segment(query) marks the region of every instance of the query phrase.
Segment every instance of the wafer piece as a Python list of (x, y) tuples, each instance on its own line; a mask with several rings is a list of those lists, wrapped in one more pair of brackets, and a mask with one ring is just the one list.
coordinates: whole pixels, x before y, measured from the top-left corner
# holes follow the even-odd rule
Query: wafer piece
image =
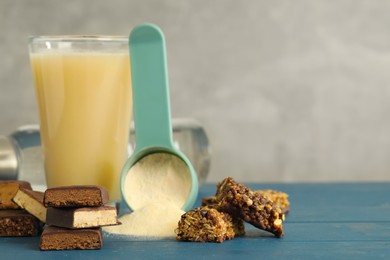
[(47, 209), (44, 207), (43, 202), (44, 193), (43, 192), (28, 190), (29, 189), (20, 188), (13, 199), (14, 202), (34, 216), (38, 218), (41, 222), (45, 223), (46, 221), (46, 215)]
[(187, 212), (181, 216), (181, 218), (178, 224), (178, 228), (176, 229), (177, 239), (182, 241), (205, 242), (216, 242), (220, 243), (226, 240), (230, 240), (235, 237), (235, 233), (233, 227), (232, 219), (230, 215), (225, 213), (220, 212), (213, 208), (205, 207), (201, 207)]
[(108, 192), (104, 187), (99, 186), (87, 185), (84, 186), (67, 186), (52, 188), (46, 190), (44, 196), (44, 205), (47, 207), (91, 207), (102, 206), (109, 201)]
[(14, 210), (0, 210), (0, 237), (5, 237), (7, 236), (12, 237), (33, 236), (37, 236), (41, 233), (43, 224), (36, 218), (24, 210), (18, 209)]
[(289, 212), (290, 208), (290, 203), (288, 199), (288, 194), (280, 191), (267, 189), (269, 190), (258, 190), (254, 191), (257, 192), (263, 196), (267, 197), (269, 199), (274, 202), (277, 206), (279, 206), (282, 211), (283, 214), (287, 214)]
[(49, 207), (47, 211), (46, 224), (61, 227), (69, 228), (74, 229), (96, 227), (102, 226), (115, 225), (119, 224), (117, 217), (117, 211), (115, 207), (107, 206), (103, 206), (99, 207), (94, 207), (72, 208), (55, 208)]
[(41, 237), (40, 244), (40, 250), (46, 251), (47, 250), (72, 250), (76, 249), (85, 250), (98, 249), (102, 248), (103, 244), (102, 233), (101, 228), (72, 230), (56, 227), (51, 226), (47, 226), (44, 230)]
[(31, 184), (25, 181), (19, 181), (13, 180), (15, 181), (0, 181), (0, 209), (19, 209), (19, 206), (15, 203), (12, 200), (15, 195), (20, 188), (24, 188), (27, 189), (32, 190)]
[(218, 209), (229, 213), (249, 223), (258, 228), (272, 233), (277, 237), (281, 237), (284, 235), (282, 227), (282, 223), (284, 219), (284, 215), (279, 207), (275, 205), (271, 200), (253, 191), (247, 187), (235, 181), (230, 176), (217, 185), (216, 200), (218, 204)]

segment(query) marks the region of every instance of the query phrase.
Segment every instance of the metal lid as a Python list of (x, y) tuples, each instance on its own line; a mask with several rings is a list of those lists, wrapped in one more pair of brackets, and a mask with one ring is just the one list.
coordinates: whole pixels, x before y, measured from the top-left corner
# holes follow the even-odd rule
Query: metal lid
[(6, 180), (17, 179), (18, 167), (18, 161), (14, 146), (9, 138), (5, 136), (0, 136), (0, 180)]

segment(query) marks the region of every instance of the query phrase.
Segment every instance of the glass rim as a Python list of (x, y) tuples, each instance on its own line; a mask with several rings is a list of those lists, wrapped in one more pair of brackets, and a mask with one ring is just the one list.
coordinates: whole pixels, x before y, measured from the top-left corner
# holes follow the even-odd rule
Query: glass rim
[(124, 35), (86, 35), (81, 35), (83, 34), (78, 35), (74, 35), (68, 34), (70, 35), (32, 35), (28, 36), (28, 39), (30, 43), (37, 42), (43, 42), (47, 41), (54, 42), (86, 42), (90, 41), (97, 42), (120, 42), (127, 43), (128, 41), (128, 36)]

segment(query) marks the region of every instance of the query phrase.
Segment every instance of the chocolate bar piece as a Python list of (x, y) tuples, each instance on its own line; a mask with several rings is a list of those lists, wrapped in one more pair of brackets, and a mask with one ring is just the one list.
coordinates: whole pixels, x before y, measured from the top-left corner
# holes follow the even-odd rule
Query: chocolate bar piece
[(105, 188), (100, 186), (88, 185), (83, 186), (66, 186), (60, 187), (50, 188), (45, 191), (44, 198), (44, 205), (47, 207), (91, 207), (102, 206), (109, 201), (109, 197), (108, 192)]
[(235, 181), (230, 176), (217, 185), (216, 200), (218, 204), (218, 209), (231, 214), (235, 217), (239, 218), (249, 223), (258, 228), (272, 233), (279, 238), (284, 235), (282, 227), (282, 223), (284, 219), (284, 215), (279, 207), (275, 205), (272, 201), (258, 193), (253, 191), (247, 187)]
[(33, 236), (37, 236), (41, 233), (43, 225), (39, 220), (24, 210), (17, 209), (15, 210), (0, 210), (0, 237), (10, 236), (11, 237)]
[(43, 201), (44, 193), (42, 192), (29, 190), (23, 188), (18, 190), (18, 191), (13, 199), (14, 202), (27, 211), (31, 214), (38, 218), (41, 222), (45, 223), (46, 221), (46, 214), (47, 210), (45, 206), (44, 208)]
[(220, 212), (213, 208), (205, 207), (201, 207), (187, 212), (181, 216), (181, 218), (178, 224), (178, 228), (175, 231), (177, 235), (177, 240), (185, 241), (202, 242), (216, 242), (221, 243), (226, 240), (230, 240), (235, 237), (235, 233), (233, 227), (232, 219), (230, 215), (226, 213)]
[(74, 229), (96, 227), (102, 226), (115, 225), (119, 224), (117, 218), (117, 211), (115, 207), (107, 206), (103, 206), (99, 207), (94, 207), (72, 208), (57, 208), (49, 207), (47, 211), (46, 224), (61, 227), (69, 228)]
[(78, 249), (82, 250), (99, 249), (103, 247), (102, 233), (101, 228), (87, 229), (70, 230), (68, 229), (50, 226), (46, 226), (42, 234), (40, 242), (40, 250), (71, 250)]
[(32, 190), (31, 184), (25, 181), (18, 181), (14, 180), (16, 181), (0, 181), (0, 209), (19, 209), (19, 206), (15, 203), (12, 200), (15, 195), (20, 188), (24, 188), (27, 189)]
[(257, 192), (263, 196), (267, 197), (269, 199), (273, 202), (278, 206), (279, 206), (282, 211), (283, 214), (287, 214), (289, 212), (290, 208), (290, 203), (288, 199), (288, 194), (280, 191), (267, 189), (269, 190), (258, 190), (254, 191)]

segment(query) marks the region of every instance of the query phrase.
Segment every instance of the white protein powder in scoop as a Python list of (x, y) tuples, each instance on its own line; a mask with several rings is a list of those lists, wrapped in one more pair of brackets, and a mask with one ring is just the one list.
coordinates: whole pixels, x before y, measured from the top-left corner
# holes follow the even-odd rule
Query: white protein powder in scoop
[(107, 232), (122, 235), (148, 237), (175, 237), (175, 229), (177, 228), (181, 215), (185, 213), (181, 208), (188, 196), (191, 188), (191, 175), (187, 165), (179, 158), (173, 155), (166, 153), (156, 153), (147, 156), (138, 161), (129, 171), (125, 181), (125, 199), (131, 206), (134, 211), (119, 218), (121, 225), (103, 228)]

